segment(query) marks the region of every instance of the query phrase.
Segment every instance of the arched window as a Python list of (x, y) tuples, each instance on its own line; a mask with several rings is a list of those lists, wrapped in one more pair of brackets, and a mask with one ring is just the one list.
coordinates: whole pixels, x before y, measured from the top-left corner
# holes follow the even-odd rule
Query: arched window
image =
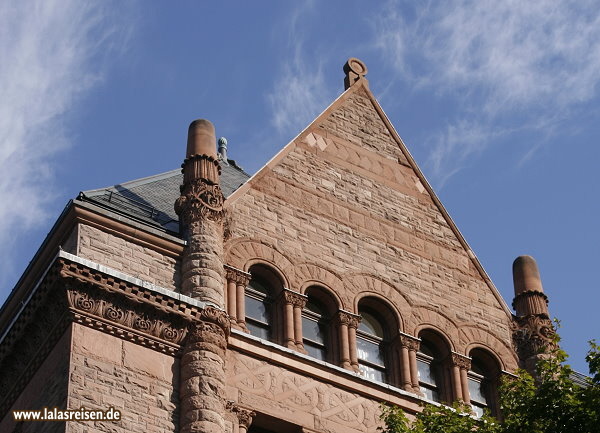
[(453, 400), (450, 374), (449, 360), (450, 352), (449, 346), (445, 339), (437, 332), (429, 329), (425, 329), (418, 334), (421, 339), (420, 348), (417, 354), (417, 368), (419, 380), (419, 386), (421, 391), (428, 399), (439, 402), (450, 402)]
[(278, 309), (275, 301), (282, 290), (283, 286), (279, 277), (271, 270), (265, 266), (259, 265), (255, 265), (250, 268), (251, 279), (245, 291), (245, 322), (250, 334), (276, 342), (280, 341), (280, 336), (276, 333), (277, 328), (276, 324), (279, 319)]
[(497, 416), (496, 397), (497, 378), (499, 373), (498, 364), (492, 356), (481, 349), (475, 349), (470, 352), (471, 359), (471, 368), (468, 374), (468, 382), (470, 401), (474, 413), (479, 417), (483, 415), (486, 409), (493, 415)]
[(335, 363), (338, 358), (338, 347), (333, 343), (337, 341), (332, 324), (332, 319), (334, 315), (339, 309), (338, 303), (330, 291), (320, 286), (310, 286), (303, 292), (307, 297), (307, 301), (302, 311), (302, 341), (304, 348), (311, 356), (324, 361)]
[(252, 278), (245, 292), (246, 325), (251, 334), (264, 339), (271, 339), (271, 333), (272, 314), (271, 307), (272, 301), (266, 284), (258, 279)]
[(422, 340), (417, 357), (417, 366), (420, 390), (424, 395), (427, 398), (434, 401), (441, 401), (441, 375), (439, 357), (437, 356), (435, 351), (428, 342)]
[(329, 341), (329, 318), (326, 310), (322, 304), (310, 296), (302, 312), (302, 321), (303, 345), (308, 354), (320, 360), (329, 360), (329, 350), (330, 346)]
[(387, 381), (385, 354), (385, 335), (383, 326), (371, 311), (358, 309), (362, 318), (358, 327), (356, 334), (357, 353), (360, 370), (365, 377), (376, 381), (383, 382)]

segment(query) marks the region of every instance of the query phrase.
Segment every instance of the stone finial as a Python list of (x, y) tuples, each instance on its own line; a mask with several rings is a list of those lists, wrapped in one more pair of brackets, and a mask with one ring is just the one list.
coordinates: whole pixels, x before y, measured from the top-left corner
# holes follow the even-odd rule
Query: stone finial
[(217, 160), (215, 130), (214, 126), (210, 121), (203, 119), (196, 119), (190, 125), (188, 131), (188, 136), (186, 158), (189, 158), (195, 155), (206, 155)]
[(225, 137), (221, 137), (218, 141), (218, 150), (217, 150), (219, 158), (220, 161), (225, 164), (228, 165), (227, 149), (227, 145), (228, 143), (226, 138)]
[(513, 276), (515, 296), (513, 302), (513, 307), (516, 311), (516, 315), (520, 317), (532, 315), (541, 315), (548, 318), (548, 300), (543, 291), (540, 275), (536, 262), (531, 256), (520, 256), (513, 262)]
[(343, 68), (344, 72), (346, 75), (344, 81), (345, 90), (346, 90), (358, 81), (362, 79), (366, 81), (365, 75), (367, 74), (368, 70), (365, 64), (360, 60), (356, 58), (350, 58), (345, 64)]

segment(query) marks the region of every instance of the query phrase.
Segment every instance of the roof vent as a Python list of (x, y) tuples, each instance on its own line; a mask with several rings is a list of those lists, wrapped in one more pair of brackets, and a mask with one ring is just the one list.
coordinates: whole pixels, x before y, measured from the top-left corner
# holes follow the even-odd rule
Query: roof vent
[(225, 137), (221, 137), (218, 141), (218, 159), (224, 163), (224, 164), (228, 165), (227, 152), (227, 140)]

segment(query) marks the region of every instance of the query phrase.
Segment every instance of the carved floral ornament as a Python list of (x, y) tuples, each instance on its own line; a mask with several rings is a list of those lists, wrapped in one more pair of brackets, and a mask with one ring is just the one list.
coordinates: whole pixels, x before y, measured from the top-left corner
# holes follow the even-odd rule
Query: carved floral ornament
[(357, 329), (359, 324), (361, 320), (361, 316), (351, 313), (346, 311), (340, 310), (336, 317), (338, 324), (347, 326), (351, 328)]
[(284, 289), (283, 294), (282, 292), (283, 299), (285, 303), (291, 304), (295, 307), (301, 308), (301, 309), (305, 307), (308, 298), (300, 293), (292, 291), (288, 289)]
[[(93, 295), (90, 291), (79, 288), (67, 290), (67, 297), (70, 309), (78, 313), (109, 321), (113, 325), (119, 326), (162, 340), (173, 345), (180, 345), (187, 333), (187, 323), (181, 319), (174, 322), (166, 317), (159, 318), (154, 314), (141, 308), (137, 308), (113, 297)], [(87, 325), (93, 322), (85, 321)]]
[(539, 353), (544, 350), (550, 350), (555, 347), (554, 337), (556, 333), (552, 322), (549, 318), (537, 315), (532, 315), (528, 316), (515, 318), (516, 323), (513, 330), (513, 339), (516, 351), (521, 359), (526, 359)]
[(229, 400), (226, 403), (226, 409), (233, 413), (237, 416), (239, 425), (244, 426), (247, 430), (251, 425), (253, 418), (257, 415), (254, 411), (242, 408), (233, 401)]
[(221, 188), (219, 184), (211, 184), (202, 179), (195, 179), (188, 184), (182, 187), (182, 195), (176, 200), (175, 207), (176, 213), (181, 216), (184, 221), (189, 224), (193, 221), (197, 221), (203, 219), (208, 219), (214, 221), (222, 221), (224, 214), (223, 206), (224, 202), (224, 197)]
[(452, 352), (451, 354), (452, 364), (453, 365), (465, 370), (470, 370), (471, 368), (471, 358), (469, 358), (469, 357), (456, 352)]
[(247, 286), (251, 278), (251, 274), (225, 264), (226, 279), (229, 281), (233, 281), (237, 285)]
[(418, 351), (420, 347), (420, 339), (407, 334), (400, 334), (400, 342), (401, 346), (406, 348), (411, 351)]

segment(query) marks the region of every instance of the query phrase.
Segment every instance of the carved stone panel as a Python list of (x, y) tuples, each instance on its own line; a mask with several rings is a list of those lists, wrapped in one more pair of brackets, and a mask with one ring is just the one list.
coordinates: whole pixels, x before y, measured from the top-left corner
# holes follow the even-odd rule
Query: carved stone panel
[(327, 431), (350, 432), (354, 431), (375, 432), (379, 424), (379, 403), (356, 394), (264, 362), (235, 352), (230, 352), (228, 358), (227, 385), (231, 390), (235, 389), (239, 398), (239, 403), (263, 413), (279, 417), (297, 425), (315, 428), (320, 431), (319, 425)]

